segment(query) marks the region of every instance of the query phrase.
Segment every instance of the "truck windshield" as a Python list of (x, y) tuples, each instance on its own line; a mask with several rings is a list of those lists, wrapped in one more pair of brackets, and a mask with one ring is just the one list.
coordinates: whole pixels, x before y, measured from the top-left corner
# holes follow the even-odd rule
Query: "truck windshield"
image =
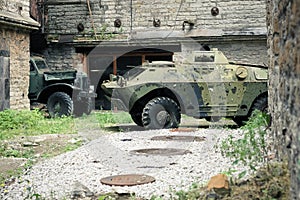
[(36, 66), (37, 66), (39, 70), (48, 69), (48, 67), (46, 63), (42, 60), (35, 60)]

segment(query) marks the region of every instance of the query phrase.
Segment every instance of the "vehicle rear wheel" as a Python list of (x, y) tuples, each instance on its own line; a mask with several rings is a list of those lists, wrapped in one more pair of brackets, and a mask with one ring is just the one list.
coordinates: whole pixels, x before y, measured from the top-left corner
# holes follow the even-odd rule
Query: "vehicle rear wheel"
[(153, 129), (172, 128), (177, 128), (180, 122), (181, 117), (181, 113), (180, 108), (177, 103), (173, 100), (167, 97), (158, 97), (153, 99), (148, 102), (143, 110), (142, 117), (142, 122), (144, 127), (148, 129)]
[(47, 102), (47, 108), (51, 117), (55, 117), (68, 116), (72, 115), (73, 111), (73, 102), (70, 96), (67, 94), (63, 92), (54, 92), (49, 98)]

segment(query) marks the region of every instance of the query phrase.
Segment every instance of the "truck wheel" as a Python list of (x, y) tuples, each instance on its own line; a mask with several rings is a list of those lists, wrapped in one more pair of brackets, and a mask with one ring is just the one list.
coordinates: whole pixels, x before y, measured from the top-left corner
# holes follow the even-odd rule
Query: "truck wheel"
[(47, 106), (50, 116), (53, 117), (69, 116), (72, 114), (73, 110), (73, 102), (70, 96), (67, 94), (63, 92), (54, 92), (49, 98), (47, 102)]
[(148, 102), (143, 110), (142, 117), (142, 122), (144, 127), (148, 129), (152, 129), (171, 128), (177, 128), (180, 122), (181, 116), (180, 108), (179, 107), (175, 101), (167, 97), (158, 97), (153, 99)]
[(93, 109), (94, 101), (93, 102), (92, 98), (88, 98), (88, 100), (87, 100), (84, 112), (86, 115), (89, 115)]
[(91, 112), (93, 108), (93, 102), (91, 98), (86, 99), (81, 101), (74, 102), (74, 115), (77, 117), (79, 117), (83, 115), (84, 114), (89, 115)]
[(263, 96), (258, 97), (254, 102), (250, 110), (250, 111), (247, 116), (238, 116), (234, 118), (233, 119), (234, 122), (239, 126), (245, 125), (245, 123), (249, 118), (252, 114), (254, 110), (257, 110), (268, 113), (267, 112), (268, 110), (268, 103), (267, 96), (265, 95), (261, 95)]

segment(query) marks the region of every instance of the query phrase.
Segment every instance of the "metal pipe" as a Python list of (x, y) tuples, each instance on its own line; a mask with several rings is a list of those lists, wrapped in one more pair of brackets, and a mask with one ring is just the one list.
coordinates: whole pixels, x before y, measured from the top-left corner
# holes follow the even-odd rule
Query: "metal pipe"
[(130, 3), (130, 12), (131, 16), (129, 17), (131, 17), (130, 28), (130, 34), (132, 32), (133, 24), (133, 0), (131, 0)]

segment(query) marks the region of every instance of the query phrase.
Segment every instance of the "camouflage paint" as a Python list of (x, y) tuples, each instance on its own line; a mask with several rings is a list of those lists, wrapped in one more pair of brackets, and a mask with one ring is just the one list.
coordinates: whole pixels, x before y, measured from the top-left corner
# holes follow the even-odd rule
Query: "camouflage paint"
[[(108, 95), (113, 92), (111, 96), (115, 99), (119, 99), (129, 111), (136, 105), (142, 106), (153, 98), (159, 96), (166, 96), (171, 97), (180, 104), (181, 112), (190, 116), (200, 118), (210, 116), (226, 116), (230, 117), (237, 116), (246, 116), (251, 108), (252, 104), (257, 97), (267, 92), (268, 73), (266, 68), (259, 66), (229, 63), (223, 53), (216, 50), (206, 52), (195, 52), (188, 57), (186, 63), (176, 65), (162, 62), (146, 64), (140, 67), (144, 69), (141, 73), (133, 78), (129, 78), (121, 85), (114, 81), (104, 83), (102, 87)], [(138, 102), (142, 100), (145, 102)]]

